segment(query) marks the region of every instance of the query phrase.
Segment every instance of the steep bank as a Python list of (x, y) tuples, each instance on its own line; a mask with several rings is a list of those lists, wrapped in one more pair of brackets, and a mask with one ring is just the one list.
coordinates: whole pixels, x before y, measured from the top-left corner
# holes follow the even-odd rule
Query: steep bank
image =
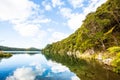
[[(96, 60), (96, 56), (98, 57), (97, 58), (103, 61), (103, 59), (107, 60), (110, 59), (112, 60), (110, 64), (111, 65), (118, 68), (115, 69), (116, 72), (120, 73), (120, 58), (119, 54), (120, 50), (116, 51), (116, 48), (119, 49), (120, 43), (120, 0), (107, 0), (107, 2), (102, 5), (96, 11), (96, 12), (89, 13), (86, 17), (86, 18), (83, 22), (82, 26), (76, 31), (67, 38), (63, 40), (52, 44), (48, 44), (43, 50), (45, 53), (56, 54), (65, 55), (63, 54), (68, 54), (68, 55), (77, 57), (83, 55), (81, 56), (89, 57), (91, 54), (93, 59), (94, 57)], [(110, 50), (112, 47), (112, 51)], [(107, 51), (109, 50), (110, 52)]]

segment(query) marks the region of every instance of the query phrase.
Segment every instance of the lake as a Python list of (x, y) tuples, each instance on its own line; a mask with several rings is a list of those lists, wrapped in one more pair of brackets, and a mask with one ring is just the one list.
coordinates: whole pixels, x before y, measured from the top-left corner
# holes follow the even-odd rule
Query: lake
[[(0, 80), (80, 80), (76, 75), (75, 73), (71, 72), (69, 68), (64, 65), (63, 65), (60, 63), (58, 63), (49, 59), (49, 61), (43, 54), (42, 55), (40, 51), (34, 51), (36, 52), (32, 51), (27, 52), (25, 51), (13, 51), (10, 53), (15, 53), (17, 54), (13, 54), (13, 56), (9, 58), (0, 58)], [(30, 53), (32, 54), (29, 54)]]

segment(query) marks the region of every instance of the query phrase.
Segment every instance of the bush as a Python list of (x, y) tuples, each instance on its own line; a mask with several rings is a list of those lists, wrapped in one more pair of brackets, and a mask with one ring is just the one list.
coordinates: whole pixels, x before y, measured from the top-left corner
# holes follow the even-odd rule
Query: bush
[(115, 47), (111, 47), (107, 49), (110, 53), (116, 53), (120, 52), (120, 47), (118, 46), (113, 46)]
[(114, 71), (118, 73), (120, 73), (120, 52), (118, 53), (117, 53), (116, 57), (112, 62), (112, 66), (114, 66)]

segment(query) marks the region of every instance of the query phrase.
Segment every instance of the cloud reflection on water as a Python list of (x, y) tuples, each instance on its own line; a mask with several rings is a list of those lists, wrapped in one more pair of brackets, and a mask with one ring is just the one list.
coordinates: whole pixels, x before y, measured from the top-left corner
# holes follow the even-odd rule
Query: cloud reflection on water
[(39, 61), (37, 62), (38, 61), (33, 61), (29, 63), (29, 64), (22, 67), (19, 67), (13, 71), (12, 75), (7, 76), (6, 80), (81, 80), (75, 75), (77, 74), (75, 74), (69, 70), (69, 68), (61, 64), (51, 60), (47, 60), (49, 61), (46, 60), (45, 62), (41, 63)]
[(14, 71), (13, 75), (6, 78), (6, 80), (34, 80), (36, 75), (34, 71), (33, 72), (32, 68), (28, 67), (25, 68), (24, 66), (23, 68), (19, 68)]

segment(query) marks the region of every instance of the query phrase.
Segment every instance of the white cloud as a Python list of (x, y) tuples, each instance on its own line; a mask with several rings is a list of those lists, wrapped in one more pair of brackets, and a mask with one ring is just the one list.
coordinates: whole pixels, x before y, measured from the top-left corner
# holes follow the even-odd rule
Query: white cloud
[(83, 14), (85, 14), (85, 16), (89, 13), (95, 11), (96, 11), (97, 7), (98, 7), (102, 4), (106, 2), (108, 0), (90, 0), (89, 3), (89, 5), (88, 6), (83, 8)]
[(72, 80), (81, 80), (76, 76), (72, 76), (71, 79)]
[[(34, 62), (30, 63), (28, 67), (24, 67), (18, 68), (14, 71), (12, 75), (10, 75), (5, 79), (8, 80), (33, 80), (38, 79), (36, 80), (40, 79), (35, 76), (42, 76), (46, 79), (46, 77), (50, 76), (48, 77), (54, 77), (55, 78), (60, 76), (58, 75), (57, 77), (56, 74), (61, 73), (67, 73), (65, 72), (70, 73), (72, 74), (69, 76), (65, 76), (69, 78), (70, 76), (71, 78), (71, 80), (80, 80), (74, 73), (70, 72), (69, 68), (59, 63), (57, 63), (53, 61), (49, 60), (48, 62), (47, 60), (45, 64), (47, 64), (43, 66), (43, 65), (39, 63), (39, 60), (38, 62)], [(45, 74), (43, 75), (43, 73), (47, 73)]]
[(31, 24), (17, 24), (14, 28), (19, 34), (26, 37), (27, 36), (35, 36), (39, 31), (39, 27), (37, 25)]
[(67, 35), (69, 34), (67, 34), (60, 32), (53, 32), (52, 35), (49, 40), (50, 43), (54, 42), (59, 41), (69, 36)]
[(67, 67), (62, 65), (59, 63), (54, 62), (50, 60), (49, 60), (47, 64), (49, 65), (47, 66), (50, 66), (53, 73), (58, 73), (68, 71), (70, 71), (68, 67), (67, 69)]
[(63, 4), (65, 3), (60, 0), (52, 0), (52, 5), (53, 7), (65, 5)]
[[(34, 62), (30, 64), (30, 67), (22, 67), (22, 68), (19, 68), (17, 69), (13, 72), (13, 75), (7, 77), (6, 80), (35, 80), (36, 76), (41, 76), (43, 74), (43, 72), (45, 72), (45, 70), (47, 70), (42, 67), (41, 64), (37, 62)], [(34, 67), (35, 68), (34, 71), (32, 67)], [(33, 66), (31, 67), (31, 66)]]
[(34, 80), (36, 76), (36, 75), (32, 69), (33, 68), (26, 68), (22, 67), (24, 68), (19, 68), (14, 71), (13, 75), (6, 78), (6, 80)]
[(43, 30), (39, 30), (38, 34), (35, 39), (34, 37), (34, 40), (38, 43), (42, 43), (42, 40), (43, 42), (47, 35), (47, 32)]
[(53, 8), (49, 5), (46, 5), (45, 8), (45, 10), (49, 11), (50, 10)]
[(78, 8), (83, 6), (83, 4), (84, 0), (68, 0), (68, 1), (74, 8)]
[(27, 0), (10, 0), (12, 1), (6, 0), (1, 0), (0, 3), (0, 20), (15, 20), (19, 19), (20, 20), (24, 20), (35, 12), (32, 11), (34, 10), (32, 9), (36, 10), (37, 10), (37, 9), (39, 6), (35, 4), (31, 1)]
[(46, 69), (42, 67), (42, 65), (38, 62), (34, 62), (29, 65), (35, 67), (35, 70), (34, 71), (36, 75), (40, 75), (40, 76), (44, 73)]
[(91, 12), (96, 10), (98, 6), (99, 7), (102, 3), (106, 2), (106, 0), (90, 0), (88, 6), (86, 7), (81, 6), (86, 4), (83, 4), (84, 0), (69, 0), (69, 1), (72, 5), (74, 8), (82, 7), (79, 9), (83, 9), (83, 12), (79, 13), (81, 12), (77, 13), (79, 12), (73, 12), (72, 9), (68, 8), (60, 8), (60, 14), (67, 19), (67, 24), (69, 28), (75, 31), (76, 30), (82, 25), (82, 21), (84, 20), (86, 15)]
[(0, 3), (0, 20), (3, 21), (9, 21), (12, 25), (13, 23), (14, 28), (20, 35), (25, 37), (27, 36), (31, 37), (36, 36), (43, 30), (40, 30), (40, 27), (42, 23), (47, 23), (51, 22), (51, 19), (45, 18), (45, 16), (40, 13), (42, 13), (42, 9), (41, 11), (40, 6), (29, 0), (10, 0), (12, 1), (6, 0), (1, 0)]
[[(26, 37), (30, 38), (29, 42), (30, 41), (32, 42), (28, 44), (30, 45), (27, 47), (32, 47), (35, 46), (37, 48), (41, 48), (41, 49), (45, 47), (48, 43), (49, 42), (46, 42), (47, 35), (47, 31), (39, 29), (39, 31), (37, 32), (38, 33), (33, 36), (31, 35)], [(26, 41), (25, 45), (27, 43)], [(33, 46), (31, 46), (31, 45), (32, 45)]]
[(48, 28), (47, 31), (49, 32), (53, 32), (55, 30), (51, 28)]
[(60, 10), (60, 14), (65, 17), (68, 18), (70, 18), (72, 15), (72, 10), (69, 8), (61, 8)]
[(75, 31), (76, 30), (82, 25), (82, 22), (85, 18), (86, 17), (82, 14), (74, 14), (68, 21), (67, 23), (70, 28), (71, 29)]
[(47, 23), (51, 22), (51, 19), (45, 18), (37, 18), (31, 21), (30, 22), (35, 24), (42, 23)]
[(72, 10), (69, 8), (61, 8), (60, 10), (60, 14), (64, 17), (68, 19), (67, 22), (68, 27), (73, 30), (75, 30), (79, 28), (82, 23), (82, 22), (85, 18), (85, 15), (81, 13), (72, 13)]
[(44, 5), (45, 10), (49, 11), (52, 10), (52, 5), (51, 7), (50, 3), (45, 0), (45, 1), (42, 2), (43, 7)]

